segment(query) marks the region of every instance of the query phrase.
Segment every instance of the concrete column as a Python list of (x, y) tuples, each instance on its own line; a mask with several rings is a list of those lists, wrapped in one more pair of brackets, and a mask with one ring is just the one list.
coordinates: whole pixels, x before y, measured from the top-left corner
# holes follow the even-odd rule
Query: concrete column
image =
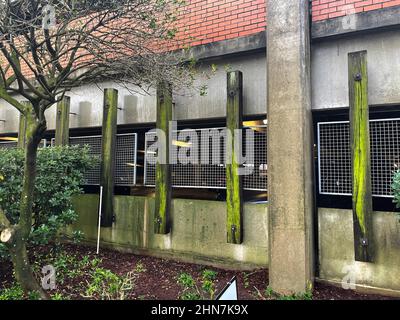
[(313, 279), (313, 248), (312, 225), (313, 211), (312, 162), (312, 125), (310, 91), (310, 47), (309, 24), (309, 0), (267, 0), (267, 73), (268, 159), (269, 227), (269, 269), (270, 285), (273, 290), (281, 294), (300, 293), (311, 288)]

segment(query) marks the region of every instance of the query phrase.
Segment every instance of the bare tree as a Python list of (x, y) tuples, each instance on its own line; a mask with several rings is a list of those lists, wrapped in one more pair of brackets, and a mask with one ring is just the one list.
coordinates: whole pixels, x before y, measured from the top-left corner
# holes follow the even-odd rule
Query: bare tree
[[(46, 122), (45, 111), (54, 104), (61, 100), (68, 90), (84, 83), (110, 80), (142, 86), (154, 86), (161, 81), (167, 81), (176, 85), (190, 83), (190, 72), (171, 50), (186, 45), (176, 39), (176, 22), (178, 9), (183, 3), (177, 0), (4, 0), (0, 2), (0, 97), (13, 106), (25, 116), (27, 125), (26, 135), (23, 189), (21, 196), (20, 216), (17, 224), (12, 225), (4, 212), (0, 209), (0, 223), (1, 241), (8, 247), (12, 260), (16, 279), (21, 285), (25, 292), (37, 291), (43, 299), (47, 297), (39, 285), (32, 272), (28, 258), (26, 244), (31, 232), (33, 195), (36, 173), (36, 163), (38, 146), (46, 130)], [(16, 96), (21, 96), (30, 103), (23, 103), (17, 100)]]

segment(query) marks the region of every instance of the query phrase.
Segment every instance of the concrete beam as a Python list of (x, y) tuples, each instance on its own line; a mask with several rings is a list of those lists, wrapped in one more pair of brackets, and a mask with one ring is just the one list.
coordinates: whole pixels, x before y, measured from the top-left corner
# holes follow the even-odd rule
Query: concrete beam
[(354, 33), (365, 32), (370, 32), (374, 30), (397, 28), (400, 28), (400, 6), (395, 6), (382, 9), (364, 12), (342, 17), (316, 22), (312, 23), (312, 36), (313, 40), (321, 40), (326, 38), (346, 35)]
[(282, 294), (300, 293), (311, 289), (313, 281), (313, 255), (312, 218), (313, 214), (312, 159), (312, 128), (310, 86), (310, 47), (309, 24), (309, 0), (268, 0), (267, 57), (267, 105), (268, 127), (268, 169), (269, 219), (269, 269), (270, 285), (273, 290)]
[(201, 45), (196, 46), (191, 48), (187, 54), (186, 50), (181, 53), (185, 56), (193, 57), (198, 60), (201, 60), (229, 55), (236, 54), (246, 53), (254, 51), (261, 51), (265, 49), (266, 45), (266, 41), (265, 32), (261, 32), (254, 34), (237, 38), (219, 41)]

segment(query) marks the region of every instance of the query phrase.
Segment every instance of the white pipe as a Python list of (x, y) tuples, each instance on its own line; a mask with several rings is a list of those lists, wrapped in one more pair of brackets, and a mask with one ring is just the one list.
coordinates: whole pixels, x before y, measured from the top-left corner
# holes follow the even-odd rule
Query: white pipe
[(103, 186), (100, 186), (100, 197), (99, 202), (98, 219), (98, 226), (97, 243), (97, 248), (96, 253), (99, 254), (100, 237), (101, 225), (101, 218), (102, 200)]

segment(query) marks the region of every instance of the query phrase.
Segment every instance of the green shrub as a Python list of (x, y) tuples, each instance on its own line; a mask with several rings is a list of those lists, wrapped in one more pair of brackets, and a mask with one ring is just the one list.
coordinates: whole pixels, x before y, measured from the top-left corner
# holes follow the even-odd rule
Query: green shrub
[(134, 282), (135, 278), (133, 273), (129, 273), (124, 276), (120, 276), (107, 269), (101, 268), (96, 268), (92, 274), (92, 278), (90, 283), (88, 283), (88, 287), (86, 291), (86, 297), (91, 298), (99, 298), (102, 300), (124, 300), (126, 296), (126, 292), (132, 290), (134, 287)]
[[(33, 223), (31, 235), (29, 240), (30, 244), (47, 244), (56, 237), (61, 228), (74, 222), (77, 216), (72, 206), (72, 196), (82, 192), (81, 186), (84, 182), (84, 173), (93, 167), (98, 160), (89, 154), (89, 148), (77, 146), (63, 147), (42, 148), (38, 150), (37, 165), (37, 177), (34, 190)], [(17, 223), (19, 218), (20, 196), (22, 189), (23, 173), (24, 151), (20, 149), (0, 149), (0, 206), (12, 224)], [(0, 255), (5, 252), (4, 247), (0, 249)]]
[[(393, 180), (391, 186), (392, 192), (394, 197), (393, 201), (396, 205), (396, 208), (400, 208), (400, 170), (397, 170), (394, 175), (393, 178)], [(400, 220), (400, 215), (398, 212), (399, 222)]]
[(213, 300), (215, 293), (215, 281), (217, 276), (217, 272), (207, 269), (203, 270), (201, 280), (201, 290), (199, 287), (195, 279), (191, 275), (187, 273), (180, 273), (177, 279), (177, 283), (181, 285), (182, 289), (183, 289), (180, 295), (180, 300), (204, 300), (208, 299)]
[(22, 289), (19, 285), (15, 284), (12, 287), (3, 289), (0, 290), (0, 300), (20, 300), (24, 299), (24, 294)]

